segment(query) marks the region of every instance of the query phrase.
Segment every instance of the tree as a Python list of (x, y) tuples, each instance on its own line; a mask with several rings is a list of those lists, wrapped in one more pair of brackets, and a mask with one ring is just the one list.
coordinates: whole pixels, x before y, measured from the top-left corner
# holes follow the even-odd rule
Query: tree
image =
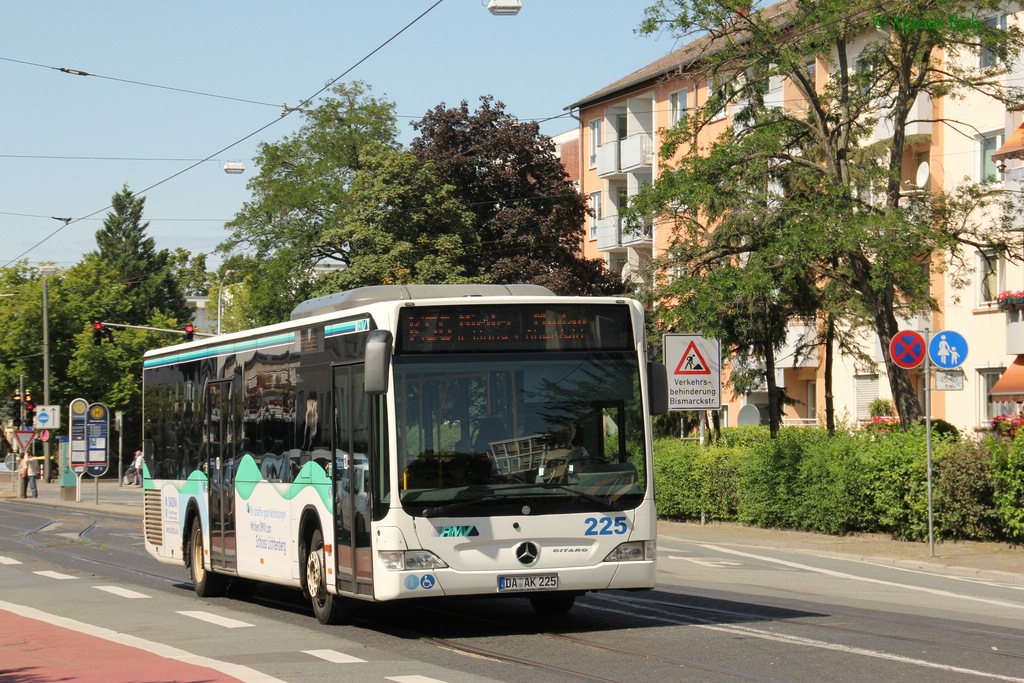
[[(936, 307), (929, 295), (926, 262), (936, 271), (950, 270), (954, 284), (963, 284), (963, 251), (983, 246), (1012, 258), (1020, 252), (1020, 236), (1007, 230), (1016, 203), (969, 184), (938, 196), (923, 192), (908, 198), (901, 189), (902, 165), (910, 150), (924, 142), (907, 135), (911, 106), (917, 97), (956, 97), (973, 91), (1013, 107), (1021, 101), (1020, 89), (1001, 86), (996, 77), (1024, 48), (1024, 35), (1016, 28), (1002, 29), (984, 22), (972, 22), (950, 31), (908, 30), (894, 18), (983, 15), (1000, 7), (996, 0), (858, 3), (829, 0), (799, 0), (754, 11), (746, 0), (661, 0), (646, 10), (644, 33), (668, 28), (681, 36), (705, 32), (700, 75), (716, 86), (704, 109), (693, 113), (682, 128), (690, 138), (673, 137), (663, 156), (670, 157), (685, 143), (693, 142), (729, 101), (753, 103), (736, 120), (743, 127), (735, 136), (755, 135), (775, 140), (760, 148), (776, 179), (792, 178), (779, 200), (786, 204), (786, 230), (815, 253), (813, 275), (823, 292), (820, 301), (830, 335), (836, 319), (851, 320), (850, 310), (862, 313), (879, 337), (897, 409), (905, 426), (920, 419), (921, 409), (906, 371), (893, 364), (887, 350), (901, 318)], [(786, 77), (796, 88), (807, 107), (765, 108), (763, 84), (771, 77)], [(866, 142), (878, 121), (889, 122), (893, 137), (873, 146)], [(980, 70), (965, 57), (987, 49), (994, 65)], [(827, 86), (818, 89), (813, 67), (823, 61), (830, 67)], [(658, 190), (649, 197), (648, 208), (671, 205), (670, 193)], [(854, 38), (867, 36), (868, 44), (863, 50)], [(699, 154), (700, 145), (693, 144), (689, 154)], [(958, 122), (935, 121), (958, 129)]]
[(299, 131), (279, 142), (261, 144), (254, 158), (260, 172), (247, 183), (253, 197), (227, 226), (231, 236), (217, 248), (249, 287), (245, 316), (254, 324), (268, 324), (286, 319), (295, 305), (314, 294), (315, 266), (322, 263), (348, 264), (350, 255), (343, 237), (352, 210), (351, 183), (363, 164), (363, 152), (368, 146), (398, 148), (394, 103), (371, 96), (371, 88), (362, 82), (335, 85), (331, 95), (315, 108), (303, 111), (304, 123)]
[(466, 273), (486, 275), (495, 283), (530, 283), (542, 285), (562, 294), (598, 294), (623, 292), (622, 280), (605, 270), (603, 260), (582, 257), (583, 226), (587, 210), (584, 198), (570, 182), (549, 138), (540, 134), (537, 123), (521, 123), (504, 111), (504, 105), (485, 95), (477, 111), (471, 114), (466, 102), (452, 109), (440, 104), (413, 126), (420, 134), (411, 144), (411, 152), (422, 161), (430, 163), (439, 181), (451, 187), (465, 208), (473, 213), (478, 247), (467, 251), (460, 260)]
[(111, 198), (113, 210), (104, 219), (103, 227), (96, 233), (97, 249), (92, 255), (104, 263), (114, 272), (121, 274), (128, 305), (121, 319), (108, 321), (123, 324), (146, 325), (156, 311), (162, 312), (182, 323), (192, 320), (192, 313), (183, 294), (179, 281), (172, 272), (170, 253), (166, 250), (157, 250), (154, 239), (146, 234), (149, 224), (141, 222), (146, 198), (134, 194), (125, 186)]
[(208, 296), (213, 279), (213, 274), (207, 271), (206, 254), (201, 252), (193, 255), (186, 249), (178, 247), (170, 254), (169, 263), (169, 269), (178, 282), (182, 293), (186, 296)]

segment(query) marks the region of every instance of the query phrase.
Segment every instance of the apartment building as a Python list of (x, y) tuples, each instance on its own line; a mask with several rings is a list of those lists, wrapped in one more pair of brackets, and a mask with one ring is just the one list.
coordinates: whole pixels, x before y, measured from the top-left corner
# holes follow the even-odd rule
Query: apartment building
[[(567, 106), (579, 120), (578, 183), (594, 212), (586, 227), (585, 256), (604, 258), (609, 268), (635, 280), (644, 276), (644, 262), (667, 249), (670, 228), (658, 221), (633, 233), (626, 230), (619, 211), (646, 184), (657, 182), (659, 175), (658, 151), (667, 131), (685, 115), (707, 104), (711, 85), (702, 74), (701, 60), (714, 45), (703, 37)], [(953, 372), (943, 376), (940, 388), (926, 384), (923, 367), (909, 372), (924, 408), (927, 390), (933, 417), (949, 421), (964, 433), (986, 430), (993, 416), (1017, 411), (1024, 401), (1024, 308), (999, 304), (1000, 292), (1024, 289), (1024, 267), (1008, 258), (994, 259), (979, 251), (973, 257), (970, 288), (956, 290), (948, 273), (931, 272), (931, 289), (939, 309), (932, 315), (900, 323), (907, 329), (916, 329), (927, 338), (947, 329), (962, 334), (968, 345), (960, 390)], [(904, 155), (903, 170), (905, 191), (949, 191), (965, 179), (978, 180), (995, 174), (1008, 191), (1022, 189), (1024, 146), (1022, 115), (978, 94), (935, 102), (923, 96), (913, 103), (909, 133), (916, 137)], [(822, 424), (825, 416), (823, 353), (794, 354), (800, 341), (815, 338), (816, 322), (796, 319), (790, 325), (787, 345), (778, 355), (776, 380), (798, 404), (785, 407), (784, 425)], [(840, 354), (833, 369), (836, 419), (849, 424), (867, 419), (873, 399), (891, 397), (882, 348), (876, 334), (861, 339), (862, 348), (876, 362), (872, 368)], [(722, 425), (735, 425), (741, 407), (755, 404), (766, 421), (767, 394), (762, 391), (735, 397), (727, 386), (723, 391)], [(766, 106), (802, 107), (798, 90), (781, 76), (764, 85)], [(702, 133), (697, 145), (724, 133), (745, 103), (732, 100)], [(829, 60), (810, 58), (807, 65), (820, 90), (828, 81)], [(849, 40), (856, 50), (884, 37), (881, 31), (869, 26)], [(1015, 10), (982, 19), (1007, 25), (1019, 25), (1023, 14)], [(1004, 74), (1007, 83), (1024, 86), (1024, 65), (1017, 64)], [(892, 125), (882, 119), (875, 128), (873, 141), (892, 136)], [(987, 54), (960, 55), (984, 67)], [(764, 11), (784, 12), (788, 4), (780, 3)], [(960, 122), (954, 126), (938, 119)]]

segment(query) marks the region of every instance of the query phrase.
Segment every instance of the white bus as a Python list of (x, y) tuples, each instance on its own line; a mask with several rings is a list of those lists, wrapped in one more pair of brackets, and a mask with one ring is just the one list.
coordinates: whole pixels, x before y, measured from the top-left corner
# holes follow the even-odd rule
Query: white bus
[(160, 561), (188, 565), (196, 593), (203, 598), (223, 593), (232, 579), (263, 581), (301, 589), (322, 624), (346, 620), (358, 602), (435, 596), (514, 595), (528, 598), (539, 613), (564, 613), (583, 592), (613, 589), (649, 589), (655, 587), (655, 515), (650, 415), (668, 409), (664, 366), (647, 360), (642, 307), (629, 298), (562, 297), (532, 285), (399, 285), (361, 288), (300, 303), (288, 322), (150, 351), (143, 361), (145, 549)]

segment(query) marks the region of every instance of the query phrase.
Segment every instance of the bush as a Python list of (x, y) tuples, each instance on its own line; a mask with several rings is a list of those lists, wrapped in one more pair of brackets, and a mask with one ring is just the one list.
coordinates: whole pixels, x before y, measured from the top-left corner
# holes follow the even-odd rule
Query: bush
[(992, 461), (994, 484), (994, 503), (999, 517), (1001, 530), (1006, 540), (1016, 543), (1024, 542), (1024, 435), (1015, 439), (1009, 447), (994, 447), (994, 456)]
[[(864, 531), (887, 533), (898, 539), (924, 541), (928, 534), (927, 479), (927, 452), (924, 428), (916, 424), (909, 432), (873, 433), (863, 429), (829, 436), (823, 428), (783, 427), (773, 440), (765, 427), (725, 428), (720, 443), (703, 447), (694, 442), (668, 438), (655, 442), (655, 477), (658, 511), (663, 516), (680, 519), (736, 520), (761, 527), (797, 528), (836, 534)], [(933, 434), (933, 497), (937, 537), (950, 539), (1001, 540), (1024, 543), (1024, 436), (1014, 443), (989, 437), (976, 443)]]
[(935, 516), (935, 535), (940, 538), (959, 540), (995, 540), (999, 535), (999, 517), (994, 500), (994, 475), (989, 452), (979, 442), (952, 442), (941, 444), (933, 459), (933, 505)]

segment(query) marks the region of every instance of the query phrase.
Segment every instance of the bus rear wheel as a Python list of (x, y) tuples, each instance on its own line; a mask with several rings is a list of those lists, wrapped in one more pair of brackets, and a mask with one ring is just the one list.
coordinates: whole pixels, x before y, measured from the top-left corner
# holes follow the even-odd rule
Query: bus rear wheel
[(313, 531), (306, 560), (306, 583), (314, 612), (319, 622), (323, 624), (340, 624), (349, 616), (349, 609), (345, 602), (345, 598), (329, 593), (326, 586), (327, 576), (327, 566), (322, 531), (318, 528)]
[(204, 549), (201, 523), (196, 518), (191, 529), (189, 551), (189, 560), (190, 573), (195, 592), (200, 598), (219, 597), (225, 594), (228, 581), (227, 577), (213, 573), (205, 568), (204, 561)]

